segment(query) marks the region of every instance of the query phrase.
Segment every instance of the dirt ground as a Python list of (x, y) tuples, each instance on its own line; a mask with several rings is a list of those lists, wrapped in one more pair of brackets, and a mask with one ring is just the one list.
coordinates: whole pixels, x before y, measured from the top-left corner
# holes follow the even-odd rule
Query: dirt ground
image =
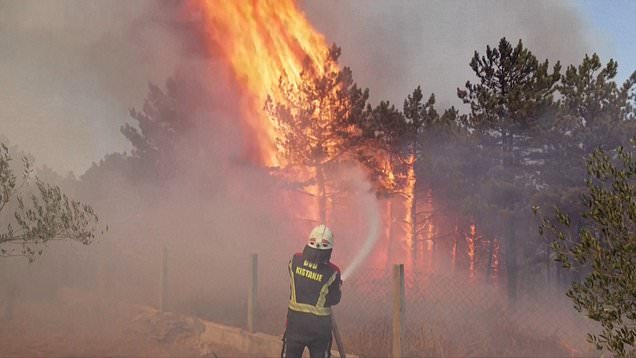
[(203, 330), (203, 324), (196, 319), (168, 313), (162, 314), (146, 307), (104, 300), (88, 294), (69, 290), (59, 292), (55, 301), (45, 302), (16, 302), (8, 318), (4, 308), (0, 304), (0, 357), (78, 357), (164, 357), (168, 356), (183, 357), (207, 356), (212, 357), (234, 357), (240, 355), (229, 347), (218, 347), (202, 346), (198, 339)]

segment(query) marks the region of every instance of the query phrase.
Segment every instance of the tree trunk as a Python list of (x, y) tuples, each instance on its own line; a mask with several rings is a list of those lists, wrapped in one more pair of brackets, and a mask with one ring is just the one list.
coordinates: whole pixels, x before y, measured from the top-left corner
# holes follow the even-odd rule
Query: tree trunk
[(391, 269), (392, 260), (393, 238), (392, 232), (393, 228), (392, 222), (393, 224), (392, 197), (388, 197), (386, 204), (386, 209), (385, 218), (387, 219), (386, 224), (386, 235), (388, 244), (387, 255), (387, 269)]
[(412, 187), (410, 209), (410, 224), (411, 222), (410, 232), (412, 243), (413, 265), (414, 268), (417, 267), (417, 251), (418, 247), (417, 232), (417, 223), (416, 219), (417, 209), (417, 201), (416, 197), (417, 187), (417, 183), (415, 173), (417, 157), (416, 158), (417, 150), (417, 132), (415, 138), (412, 145), (411, 152), (411, 157), (409, 165), (409, 175), (408, 180), (412, 182)]
[[(517, 251), (517, 244), (515, 234), (514, 212), (504, 216), (504, 221), (506, 236), (506, 261), (508, 281), (508, 298), (510, 303), (514, 304), (517, 298), (518, 282)], [(511, 131), (504, 128), (502, 131), (502, 154), (503, 158), (502, 162), (505, 174), (513, 170), (514, 135)], [(509, 197), (509, 202), (505, 207), (512, 212), (514, 205), (514, 197)], [(511, 185), (515, 175), (510, 174)]]
[(453, 236), (453, 244), (451, 250), (452, 250), (451, 254), (452, 256), (451, 263), (451, 267), (452, 273), (455, 273), (456, 269), (457, 262), (458, 242), (459, 229), (458, 231), (459, 224), (455, 222), (455, 233)]
[(495, 240), (493, 237), (489, 242), (488, 252), (488, 256), (485, 281), (487, 285), (488, 283), (489, 285), (493, 270), (492, 265), (493, 267), (493, 256), (494, 252)]
[(417, 229), (416, 222), (416, 217), (415, 208), (416, 200), (414, 192), (413, 194), (411, 206), (410, 220), (411, 220), (410, 234), (412, 241), (412, 249), (413, 265), (414, 269), (417, 265), (417, 257), (418, 243), (416, 229)]

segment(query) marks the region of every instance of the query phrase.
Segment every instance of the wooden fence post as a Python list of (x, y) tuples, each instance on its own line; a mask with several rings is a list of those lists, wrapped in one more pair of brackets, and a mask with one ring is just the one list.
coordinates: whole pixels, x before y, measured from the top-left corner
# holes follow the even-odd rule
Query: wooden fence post
[(257, 298), (258, 276), (257, 278), (258, 270), (258, 255), (252, 253), (250, 263), (250, 278), (248, 292), (247, 315), (247, 327), (249, 332), (255, 332), (255, 322), (256, 302)]
[(164, 313), (166, 309), (167, 281), (168, 266), (167, 257), (167, 248), (163, 246), (162, 255), (161, 265), (160, 272), (160, 281), (159, 304), (159, 311)]
[(404, 264), (398, 264), (393, 266), (393, 309), (392, 342), (392, 357), (397, 358), (401, 358), (403, 353), (404, 324), (405, 306), (405, 291), (404, 268)]
[(332, 331), (334, 339), (336, 343), (337, 349), (340, 356), (340, 358), (347, 358), (346, 354), (340, 333), (340, 332), (335, 318), (333, 306), (332, 309), (331, 315), (332, 323)]

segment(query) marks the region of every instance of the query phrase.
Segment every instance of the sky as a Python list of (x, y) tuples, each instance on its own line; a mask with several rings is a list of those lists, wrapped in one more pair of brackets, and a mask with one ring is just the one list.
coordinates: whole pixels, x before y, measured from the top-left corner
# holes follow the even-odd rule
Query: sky
[(612, 0), (608, 1), (598, 0), (578, 0), (575, 4), (581, 12), (583, 16), (600, 35), (599, 41), (599, 54), (604, 58), (613, 58), (617, 60), (619, 65), (617, 79), (621, 82), (627, 79), (636, 69), (636, 1), (630, 0)]
[[(78, 176), (108, 153), (126, 151), (131, 148), (118, 129), (129, 120), (128, 109), (141, 107), (149, 81), (162, 85), (182, 59), (182, 40), (170, 26), (170, 13), (156, 9), (154, 0), (119, 2), (120, 6), (114, 7), (107, 1), (62, 0), (54, 1), (28, 0), (0, 0), (0, 136), (34, 157), (37, 165), (46, 165), (63, 175), (71, 170)], [(347, 0), (299, 0), (309, 19), (328, 39), (343, 47), (342, 63), (352, 67), (355, 79), (363, 86), (371, 89), (372, 100), (389, 99), (398, 105), (415, 86), (422, 85), (425, 93), (436, 92), (440, 108), (455, 103), (455, 89), (472, 76), (467, 65), (474, 50), (484, 51), (486, 44), (496, 44), (502, 35), (514, 43), (520, 38), (540, 58), (559, 59), (566, 64), (581, 60), (583, 54), (596, 51), (605, 63), (611, 57), (619, 62), (618, 81), (623, 82), (636, 68), (636, 23), (632, 18), (636, 12), (636, 1), (626, 0), (539, 0), (423, 1)]]

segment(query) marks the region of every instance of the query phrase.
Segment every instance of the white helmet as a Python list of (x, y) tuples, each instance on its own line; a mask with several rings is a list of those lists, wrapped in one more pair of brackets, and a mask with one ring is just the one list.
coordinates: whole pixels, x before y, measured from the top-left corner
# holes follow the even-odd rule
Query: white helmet
[(327, 250), (333, 248), (334, 240), (333, 234), (331, 230), (323, 224), (322, 224), (315, 227), (311, 232), (309, 236), (308, 246), (320, 250)]

